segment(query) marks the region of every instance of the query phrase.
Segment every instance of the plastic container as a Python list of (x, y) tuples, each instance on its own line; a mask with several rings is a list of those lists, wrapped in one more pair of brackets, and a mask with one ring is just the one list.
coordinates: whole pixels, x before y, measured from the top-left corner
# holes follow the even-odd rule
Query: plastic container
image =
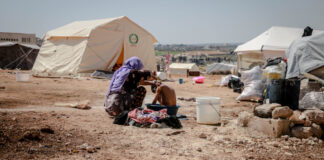
[(283, 99), (284, 91), (283, 93), (284, 80), (282, 79), (272, 79), (270, 83), (267, 87), (269, 89), (267, 89), (269, 101), (271, 103), (277, 103), (281, 104), (283, 103)]
[(299, 103), (300, 85), (300, 80), (296, 79), (287, 79), (285, 80), (284, 89), (284, 94), (283, 101), (282, 105), (284, 106), (288, 106), (293, 110), (297, 110), (299, 107)]
[(30, 74), (26, 73), (18, 72), (16, 74), (16, 81), (21, 82), (25, 82), (29, 80), (29, 78)]
[(161, 72), (157, 72), (157, 77), (161, 80), (166, 80), (167, 79), (166, 74), (167, 73)]
[(199, 77), (194, 77), (193, 80), (195, 83), (204, 83), (204, 81), (205, 77), (203, 76), (197, 76)]
[(180, 78), (179, 80), (179, 84), (182, 84), (183, 83), (183, 79)]
[(196, 100), (197, 121), (197, 123), (204, 124), (218, 124), (221, 122), (220, 107), (220, 98), (218, 97), (197, 97)]
[(300, 80), (288, 79), (272, 79), (270, 83), (267, 87), (267, 93), (266, 98), (269, 98), (269, 102), (272, 103), (278, 103), (282, 105), (283, 106), (288, 106), (292, 109), (294, 110), (298, 109), (299, 105), (300, 84)]
[(150, 109), (151, 109), (155, 111), (158, 111), (162, 109), (167, 109), (167, 114), (170, 115), (176, 115), (178, 110), (180, 106), (163, 106), (159, 104), (145, 104), (149, 110)]

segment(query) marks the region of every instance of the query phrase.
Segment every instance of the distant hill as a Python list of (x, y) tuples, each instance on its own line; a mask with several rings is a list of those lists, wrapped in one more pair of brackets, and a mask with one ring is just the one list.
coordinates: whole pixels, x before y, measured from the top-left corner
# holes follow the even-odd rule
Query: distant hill
[(154, 44), (156, 56), (157, 55), (163, 55), (167, 53), (168, 52), (171, 54), (175, 54), (182, 53), (190, 51), (213, 51), (229, 53), (233, 52), (235, 49), (240, 43), (208, 43), (204, 44)]
[(155, 50), (164, 51), (183, 51), (181, 52), (200, 50), (207, 50), (205, 51), (217, 50), (223, 52), (229, 52), (234, 50), (239, 44), (240, 43), (211, 43), (209, 44), (156, 44), (154, 45), (155, 49)]

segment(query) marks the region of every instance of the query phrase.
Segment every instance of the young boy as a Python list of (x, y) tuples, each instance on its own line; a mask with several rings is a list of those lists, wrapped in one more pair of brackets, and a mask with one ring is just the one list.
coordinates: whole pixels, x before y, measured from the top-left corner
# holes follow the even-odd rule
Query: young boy
[(151, 89), (153, 93), (156, 93), (155, 97), (152, 103), (152, 104), (156, 104), (157, 100), (160, 104), (160, 105), (169, 106), (176, 106), (176, 97), (175, 90), (168, 86), (159, 82), (155, 81), (154, 83), (155, 84), (151, 86)]

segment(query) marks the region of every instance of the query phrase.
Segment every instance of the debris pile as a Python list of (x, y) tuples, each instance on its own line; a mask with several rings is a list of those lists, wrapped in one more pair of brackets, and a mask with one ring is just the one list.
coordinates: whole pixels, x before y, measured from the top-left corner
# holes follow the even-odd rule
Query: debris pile
[[(307, 138), (312, 137), (323, 138), (324, 115), (324, 111), (318, 109), (301, 111), (297, 110), (293, 111), (287, 106), (282, 106), (279, 104), (273, 103), (275, 104), (266, 104), (260, 105), (255, 107), (253, 112), (255, 116), (249, 119), (249, 122), (246, 122), (246, 119), (238, 117), (244, 120), (241, 126), (249, 126), (259, 131), (261, 131), (267, 134), (275, 137), (279, 137), (282, 135), (288, 135), (299, 138)], [(267, 132), (267, 127), (273, 128), (273, 132)], [(257, 121), (259, 122), (252, 122)]]

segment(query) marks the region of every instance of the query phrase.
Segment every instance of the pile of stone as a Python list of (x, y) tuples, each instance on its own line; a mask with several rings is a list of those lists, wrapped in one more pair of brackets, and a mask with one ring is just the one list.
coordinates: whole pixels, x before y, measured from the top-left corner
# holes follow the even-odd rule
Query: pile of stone
[[(254, 120), (250, 120), (247, 126), (249, 126), (258, 130), (266, 133), (275, 137), (279, 137), (282, 135), (288, 135), (299, 138), (307, 138), (312, 137), (323, 138), (324, 118), (324, 111), (318, 109), (301, 111), (297, 110), (293, 111), (287, 106), (282, 106), (279, 104), (273, 103), (275, 104), (265, 104), (255, 107), (253, 112), (255, 116)], [(259, 122), (252, 122), (257, 121)]]

